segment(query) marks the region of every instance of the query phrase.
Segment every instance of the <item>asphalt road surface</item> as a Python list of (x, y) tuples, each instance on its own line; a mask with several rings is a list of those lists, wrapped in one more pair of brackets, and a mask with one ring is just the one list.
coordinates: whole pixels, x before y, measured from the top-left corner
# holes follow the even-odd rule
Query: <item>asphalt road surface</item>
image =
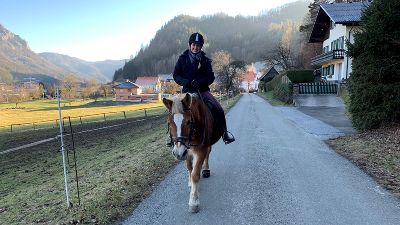
[[(322, 140), (331, 134), (335, 136), (340, 135), (339, 131), (292, 108), (274, 107), (256, 95), (246, 93), (232, 110), (227, 114), (228, 128), (236, 136), (236, 142), (228, 145), (218, 142), (213, 148), (210, 161), (211, 177), (200, 180), (200, 211), (196, 214), (190, 213), (188, 209), (189, 188), (187, 186), (187, 172), (184, 163), (180, 163), (155, 190), (133, 213), (122, 225), (141, 224), (161, 224), (165, 225), (196, 224), (200, 225), (239, 224), (306, 224), (336, 224), (357, 224), (368, 225), (400, 224), (400, 201), (379, 186), (368, 176), (348, 161), (331, 150)], [(322, 128), (323, 132), (318, 133)]]

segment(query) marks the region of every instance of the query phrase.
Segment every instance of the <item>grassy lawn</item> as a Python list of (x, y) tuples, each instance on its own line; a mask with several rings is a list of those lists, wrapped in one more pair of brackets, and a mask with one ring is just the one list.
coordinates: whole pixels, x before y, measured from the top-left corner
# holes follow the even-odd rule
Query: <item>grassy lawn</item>
[[(134, 122), (112, 128), (74, 135), (80, 193), (81, 205), (78, 204), (76, 183), (71, 136), (65, 136), (65, 149), (68, 154), (68, 176), (71, 208), (67, 208), (65, 193), (61, 153), (59, 139), (32, 147), (7, 154), (0, 154), (0, 224), (111, 224), (127, 217), (142, 199), (148, 195), (176, 163), (168, 149), (164, 145), (166, 135), (165, 110), (157, 112), (160, 117), (148, 116), (146, 121)], [(51, 136), (55, 136), (57, 131), (49, 129), (41, 132), (21, 133), (10, 134), (0, 141), (8, 140), (10, 145), (16, 141), (37, 140)], [(227, 110), (234, 105), (240, 96), (222, 103), (223, 107)], [(109, 123), (118, 123), (120, 119)]]
[(272, 91), (268, 91), (270, 92), (257, 92), (256, 94), (261, 97), (268, 101), (271, 105), (276, 106), (288, 105), (283, 102), (279, 100), (274, 98), (273, 95)]
[[(25, 124), (23, 125), (13, 125), (13, 129), (25, 130), (28, 129), (38, 129), (42, 127), (53, 127), (57, 124), (57, 120), (59, 117), (57, 100), (39, 100), (29, 102), (19, 103), (17, 108), (15, 108), (15, 104), (0, 104), (0, 131), (10, 131), (11, 128), (11, 124)], [(62, 117), (73, 117), (82, 120), (90, 119), (91, 120), (97, 120), (106, 118), (111, 119), (114, 117), (123, 118), (124, 116), (123, 112), (130, 113), (133, 111), (142, 110), (146, 108), (162, 107), (162, 102), (152, 103), (145, 103), (141, 104), (126, 102), (117, 102), (110, 100), (99, 100), (95, 102), (94, 100), (78, 101), (61, 101)], [(92, 114), (93, 116), (85, 117)]]

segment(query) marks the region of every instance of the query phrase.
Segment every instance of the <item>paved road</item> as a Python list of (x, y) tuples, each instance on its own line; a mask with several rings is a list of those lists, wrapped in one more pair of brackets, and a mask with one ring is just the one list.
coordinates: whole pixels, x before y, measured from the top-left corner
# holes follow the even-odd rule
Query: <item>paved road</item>
[[(308, 117), (308, 121), (301, 121), (306, 115), (291, 108), (273, 107), (254, 94), (245, 94), (227, 116), (229, 129), (235, 134), (237, 141), (227, 146), (220, 142), (215, 145), (210, 159), (211, 177), (200, 181), (200, 213), (192, 214), (188, 212), (188, 198), (187, 175), (184, 164), (180, 163), (155, 190), (152, 195), (143, 202), (123, 224), (127, 225), (136, 224), (202, 224), (258, 224), (363, 224), (400, 224), (400, 201), (381, 188), (368, 176), (348, 161), (329, 149), (321, 139), (329, 134), (338, 135), (337, 130), (319, 121), (313, 121), (313, 117)], [(320, 125), (324, 132), (314, 132)], [(293, 118), (300, 118), (300, 124)], [(309, 123), (311, 128), (305, 129)]]

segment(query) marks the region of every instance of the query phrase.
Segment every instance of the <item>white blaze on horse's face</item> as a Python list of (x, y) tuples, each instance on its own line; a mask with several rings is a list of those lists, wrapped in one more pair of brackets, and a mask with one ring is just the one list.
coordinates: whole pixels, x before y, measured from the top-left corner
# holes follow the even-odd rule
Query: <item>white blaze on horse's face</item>
[[(184, 160), (186, 159), (188, 150), (186, 146), (180, 142), (178, 141), (174, 143), (174, 147), (172, 151), (173, 155), (179, 160)], [(173, 115), (173, 119), (176, 127), (177, 134), (177, 138), (182, 137), (182, 126), (184, 118), (182, 113), (177, 113)]]
[(181, 137), (182, 127), (183, 118), (183, 114), (177, 113), (178, 114), (174, 114), (174, 118), (173, 119), (175, 124), (177, 128), (177, 137)]

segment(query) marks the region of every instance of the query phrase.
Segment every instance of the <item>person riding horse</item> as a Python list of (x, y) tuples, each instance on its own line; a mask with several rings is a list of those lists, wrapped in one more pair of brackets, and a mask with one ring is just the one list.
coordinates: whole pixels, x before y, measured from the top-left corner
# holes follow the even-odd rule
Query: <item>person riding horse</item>
[[(191, 35), (189, 39), (189, 49), (185, 50), (178, 60), (174, 70), (173, 77), (176, 83), (182, 86), (182, 93), (200, 93), (203, 100), (211, 112), (215, 120), (220, 122), (223, 133), (222, 137), (225, 144), (228, 144), (236, 140), (233, 136), (227, 129), (225, 114), (223, 109), (219, 103), (210, 92), (209, 86), (214, 82), (215, 78), (211, 63), (211, 59), (207, 58), (205, 53), (201, 50), (204, 44), (204, 39), (202, 34), (196, 32)], [(167, 141), (167, 146), (173, 146), (172, 140)]]

